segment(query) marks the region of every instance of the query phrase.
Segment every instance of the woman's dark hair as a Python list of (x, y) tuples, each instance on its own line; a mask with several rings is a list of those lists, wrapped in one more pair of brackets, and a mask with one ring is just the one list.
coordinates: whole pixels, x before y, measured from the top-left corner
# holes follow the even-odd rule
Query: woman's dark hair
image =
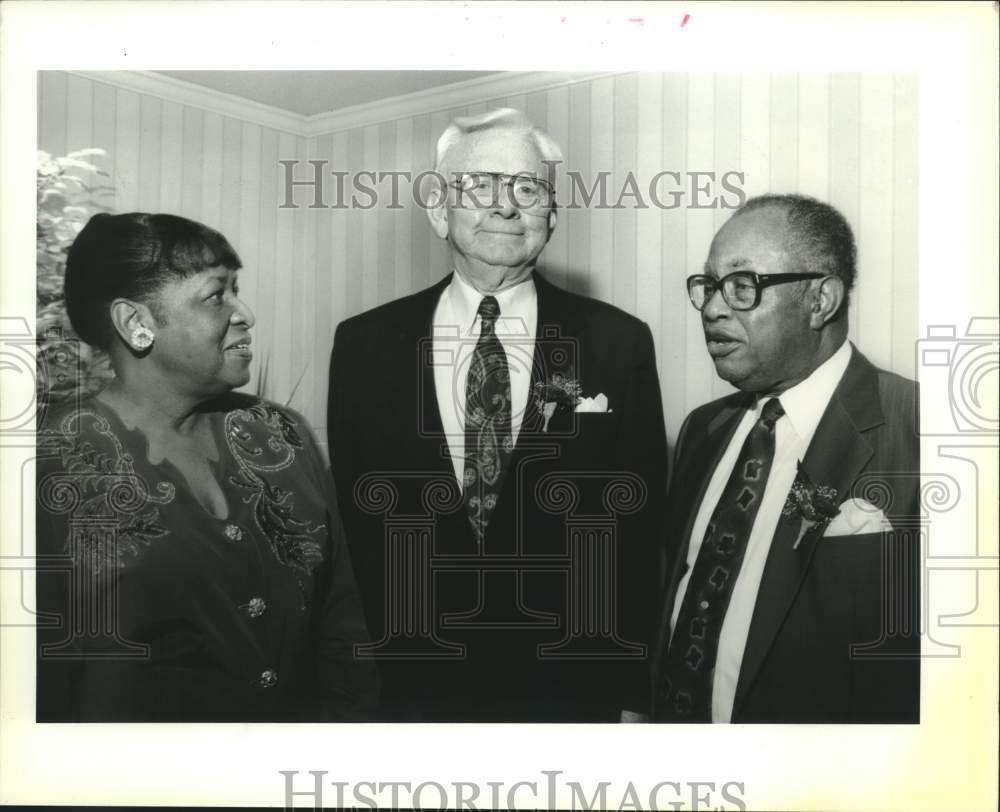
[(148, 302), (167, 281), (189, 277), (206, 269), (221, 266), (234, 270), (242, 266), (238, 255), (223, 235), (207, 226), (178, 216), (163, 214), (131, 213), (112, 215), (102, 213), (92, 217), (76, 238), (68, 252), (65, 276), (65, 296), (67, 313), (75, 331), (86, 343), (108, 350), (115, 336), (108, 307), (117, 297)]

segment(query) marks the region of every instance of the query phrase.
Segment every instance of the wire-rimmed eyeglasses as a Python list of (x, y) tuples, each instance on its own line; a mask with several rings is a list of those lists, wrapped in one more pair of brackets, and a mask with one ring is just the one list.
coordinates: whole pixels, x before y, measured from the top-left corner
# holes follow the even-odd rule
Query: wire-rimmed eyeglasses
[[(469, 196), (476, 208), (488, 208), (501, 207), (510, 204), (520, 209), (531, 209), (546, 208), (552, 205), (555, 195), (554, 187), (548, 181), (525, 174), (510, 175), (492, 172), (477, 171), (463, 173), (449, 185), (459, 190), (458, 206), (462, 205), (463, 198)], [(502, 190), (506, 195), (501, 198)]]

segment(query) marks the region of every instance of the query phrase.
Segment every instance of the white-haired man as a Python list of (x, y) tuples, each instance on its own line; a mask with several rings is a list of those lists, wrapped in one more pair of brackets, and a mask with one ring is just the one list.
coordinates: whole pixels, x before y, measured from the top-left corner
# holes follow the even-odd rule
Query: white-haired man
[(430, 288), (347, 320), (337, 330), (332, 361), (329, 418), (332, 464), (354, 562), (382, 675), (385, 718), (400, 721), (616, 721), (645, 706), (643, 682), (655, 604), (657, 557), (665, 483), (666, 442), (652, 339), (647, 325), (610, 305), (558, 289), (536, 272), (536, 264), (557, 222), (553, 172), (562, 157), (557, 145), (518, 111), (503, 109), (453, 122), (437, 142), (437, 185), (427, 200), (431, 227), (449, 246), (451, 266), (437, 269), (443, 279)]

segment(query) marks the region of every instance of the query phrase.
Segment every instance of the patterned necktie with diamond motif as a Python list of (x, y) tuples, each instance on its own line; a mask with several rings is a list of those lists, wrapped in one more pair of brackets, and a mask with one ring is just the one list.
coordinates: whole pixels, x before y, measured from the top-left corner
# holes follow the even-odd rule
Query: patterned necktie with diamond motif
[(477, 541), (482, 544), (490, 517), (495, 506), (513, 447), (511, 427), (511, 393), (509, 369), (505, 352), (495, 332), (495, 324), (501, 310), (495, 297), (485, 296), (479, 305), (478, 314), (481, 318), (481, 333), (471, 358), (466, 387), (465, 432), (465, 462), (463, 496), (468, 517)]
[(664, 664), (657, 699), (656, 721), (704, 723), (710, 722), (714, 672), (723, 622), (744, 557), (772, 464), (775, 450), (775, 423), (785, 412), (777, 398), (765, 403), (760, 417), (746, 438), (729, 479), (710, 519), (690, 577)]

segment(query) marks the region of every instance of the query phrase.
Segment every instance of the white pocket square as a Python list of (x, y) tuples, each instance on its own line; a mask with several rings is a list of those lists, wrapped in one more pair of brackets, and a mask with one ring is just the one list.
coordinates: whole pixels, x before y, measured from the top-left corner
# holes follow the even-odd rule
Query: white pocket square
[(891, 524), (882, 510), (863, 499), (851, 498), (840, 505), (838, 514), (831, 520), (824, 533), (824, 537), (858, 535), (868, 533), (879, 533), (893, 529)]
[(601, 393), (592, 398), (586, 397), (581, 397), (576, 406), (574, 411), (580, 413), (606, 413), (611, 411), (608, 407), (608, 398), (602, 393)]

